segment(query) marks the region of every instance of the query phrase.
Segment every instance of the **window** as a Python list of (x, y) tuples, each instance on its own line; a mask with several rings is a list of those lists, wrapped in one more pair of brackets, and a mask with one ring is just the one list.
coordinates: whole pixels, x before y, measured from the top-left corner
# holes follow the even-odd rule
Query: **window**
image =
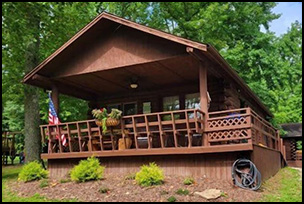
[(194, 93), (192, 94), (186, 94), (185, 97), (185, 108), (188, 109), (200, 109), (200, 93)]
[[(179, 101), (179, 96), (172, 96), (170, 97), (164, 97), (163, 100), (163, 111), (170, 111), (179, 110), (180, 106)], [(171, 115), (165, 115), (164, 117), (163, 115), (163, 120), (172, 120)], [(175, 119), (179, 119), (179, 115), (175, 115), (174, 117)]]
[(143, 114), (151, 113), (151, 102), (144, 102), (143, 105)]
[(107, 106), (107, 110), (109, 114), (110, 113), (112, 109), (117, 109), (121, 110), (121, 105), (119, 104), (110, 104)]
[(163, 111), (168, 111), (179, 110), (180, 106), (179, 101), (179, 96), (172, 96), (170, 97), (164, 97), (163, 100)]
[(133, 115), (137, 114), (137, 103), (125, 103), (127, 104), (123, 104), (123, 115), (125, 116), (129, 115)]

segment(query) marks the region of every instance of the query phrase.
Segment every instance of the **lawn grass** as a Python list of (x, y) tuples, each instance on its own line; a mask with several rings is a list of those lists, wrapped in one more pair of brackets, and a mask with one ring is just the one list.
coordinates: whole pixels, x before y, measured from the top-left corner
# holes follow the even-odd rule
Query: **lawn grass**
[(6, 186), (7, 182), (13, 181), (18, 179), (18, 175), (22, 168), (22, 165), (16, 165), (12, 166), (2, 167), (2, 202), (75, 202), (78, 200), (51, 200), (41, 196), (38, 194), (36, 194), (30, 197), (21, 197), (9, 191)]
[(276, 175), (265, 182), (262, 186), (261, 190), (263, 190), (263, 196), (260, 202), (302, 202), (302, 181), (299, 175), (299, 171), (295, 169), (289, 168), (291, 167), (288, 167), (281, 169)]

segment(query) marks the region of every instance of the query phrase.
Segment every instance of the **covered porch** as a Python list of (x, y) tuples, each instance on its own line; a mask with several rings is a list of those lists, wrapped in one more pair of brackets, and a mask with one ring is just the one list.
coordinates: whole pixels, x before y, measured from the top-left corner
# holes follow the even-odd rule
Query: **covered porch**
[[(269, 149), (279, 151), (284, 150), (277, 130), (248, 107), (243, 109), (236, 109), (227, 111), (211, 112), (207, 115), (198, 109), (192, 109), (125, 116), (122, 117), (120, 125), (116, 127), (113, 127), (104, 134), (102, 132), (102, 128), (96, 125), (95, 120), (79, 121), (66, 123), (62, 123), (57, 125), (44, 125), (40, 126), (43, 139), (48, 145), (47, 152), (42, 154), (42, 158), (47, 159), (74, 158), (84, 158), (94, 155), (99, 157), (153, 155), (191, 154), (248, 151), (253, 150), (253, 145), (257, 145)], [(60, 138), (55, 136), (63, 134), (66, 135), (68, 140), (68, 146), (63, 146)], [(128, 147), (124, 144), (130, 143)], [(165, 119), (167, 115), (169, 119)]]

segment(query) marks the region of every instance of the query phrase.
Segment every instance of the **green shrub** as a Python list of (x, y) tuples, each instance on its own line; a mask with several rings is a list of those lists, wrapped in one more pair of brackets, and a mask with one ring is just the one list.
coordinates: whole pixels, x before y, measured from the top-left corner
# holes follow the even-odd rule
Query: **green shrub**
[(71, 179), (73, 181), (79, 182), (83, 182), (91, 180), (98, 180), (103, 178), (104, 171), (105, 167), (102, 166), (101, 167), (98, 159), (93, 157), (91, 157), (86, 160), (81, 160), (80, 163), (73, 168), (70, 173)]
[(39, 184), (40, 188), (44, 188), (49, 186), (49, 184), (48, 180), (44, 179), (42, 181), (41, 179), (40, 186)]
[(18, 179), (22, 181), (29, 182), (27, 181), (39, 180), (43, 178), (47, 178), (48, 176), (48, 171), (43, 168), (41, 164), (38, 161), (34, 161), (29, 163), (25, 165), (24, 165), (20, 173), (19, 174)]
[(176, 202), (178, 200), (173, 196), (170, 197), (166, 200), (169, 202)]
[(143, 165), (138, 173), (136, 173), (135, 179), (139, 185), (140, 184), (142, 186), (149, 186), (162, 184), (164, 179), (163, 170), (158, 167), (155, 163), (151, 163), (147, 166), (148, 165)]
[(106, 193), (110, 191), (110, 189), (108, 188), (103, 188), (103, 187), (99, 189), (99, 193), (105, 194)]
[(186, 189), (178, 189), (176, 192), (176, 194), (181, 195), (188, 195), (189, 193), (190, 192)]
[(183, 183), (185, 184), (183, 185), (190, 185), (194, 183), (194, 179), (189, 177), (190, 178), (186, 178)]

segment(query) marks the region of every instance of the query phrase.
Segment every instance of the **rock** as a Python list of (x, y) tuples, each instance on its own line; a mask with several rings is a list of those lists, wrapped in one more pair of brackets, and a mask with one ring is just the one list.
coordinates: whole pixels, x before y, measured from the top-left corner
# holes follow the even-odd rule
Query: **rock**
[(208, 189), (202, 192), (195, 192), (194, 195), (197, 195), (202, 197), (208, 200), (213, 199), (215, 199), (221, 196), (221, 191), (217, 189)]
[(129, 195), (131, 193), (127, 192), (126, 191), (126, 195)]

